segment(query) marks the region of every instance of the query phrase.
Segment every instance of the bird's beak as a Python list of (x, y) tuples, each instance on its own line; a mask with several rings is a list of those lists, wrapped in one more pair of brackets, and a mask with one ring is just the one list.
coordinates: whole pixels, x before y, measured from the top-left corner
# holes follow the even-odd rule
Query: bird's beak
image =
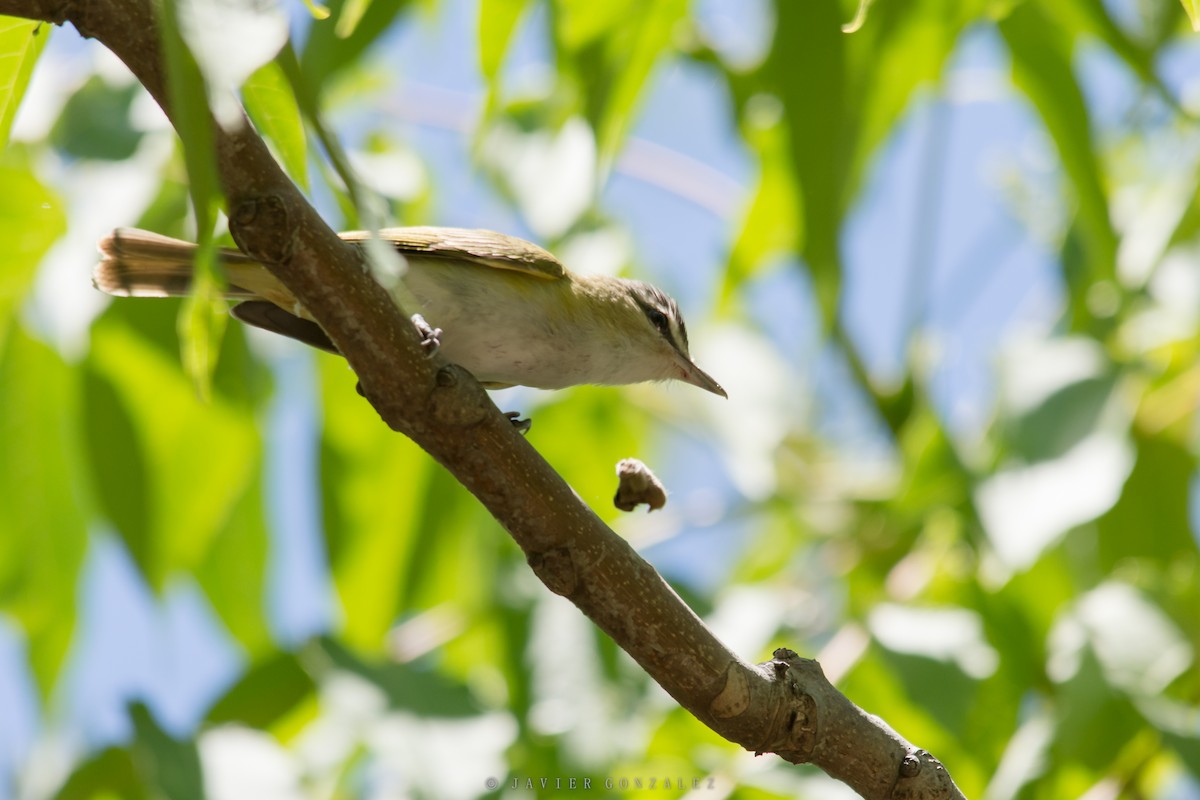
[(693, 361), (679, 353), (678, 360), (680, 371), (679, 379), (685, 382), (725, 398), (729, 397), (720, 384), (696, 365)]

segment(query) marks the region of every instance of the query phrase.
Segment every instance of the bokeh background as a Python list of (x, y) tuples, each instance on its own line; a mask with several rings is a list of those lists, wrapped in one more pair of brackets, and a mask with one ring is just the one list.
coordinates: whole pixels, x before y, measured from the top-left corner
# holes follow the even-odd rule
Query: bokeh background
[[(969, 797), (1200, 798), (1200, 602), (1197, 408), (1200, 390), (1200, 43), (1175, 0), (652, 0), (347, 0), (323, 6), (179, 0), (172, 7), (219, 111), (235, 89), (288, 170), (333, 225), (432, 224), (493, 228), (542, 242), (577, 271), (617, 272), (653, 281), (680, 300), (697, 360), (729, 389), (729, 401), (672, 385), (494, 393), (498, 406), (532, 413), (531, 442), (586, 500), (659, 569), (734, 651), (758, 662), (780, 645), (817, 657), (848, 697), (942, 760)], [(377, 420), (341, 360), (238, 327), (207, 301), (110, 301), (89, 286), (97, 238), (123, 224), (194, 237), (195, 213), (215, 200), (190, 185), (178, 136), (120, 63), (74, 31), (0, 19), (0, 351), (0, 798), (70, 797), (552, 797), (525, 778), (591, 778), (594, 796), (843, 797), (850, 791), (819, 772), (740, 752), (680, 710), (574, 608), (539, 585), (506, 535), (440, 467)], [(633, 454), (648, 462), (672, 491), (666, 511), (623, 515), (611, 508), (615, 461)], [(318, 143), (322, 129), (341, 143), (351, 170), (337, 170)], [(294, 86), (318, 100), (320, 120), (300, 114)], [(297, 61), (270, 59), (289, 34)]]

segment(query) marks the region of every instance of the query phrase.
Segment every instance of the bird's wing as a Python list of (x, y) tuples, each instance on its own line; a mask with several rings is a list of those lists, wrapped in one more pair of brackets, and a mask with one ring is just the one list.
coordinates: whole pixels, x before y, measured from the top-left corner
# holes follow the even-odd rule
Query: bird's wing
[(262, 300), (249, 300), (233, 306), (229, 311), (233, 317), (247, 324), (297, 340), (310, 346), (340, 355), (340, 352), (320, 326), (315, 322), (293, 315), (274, 303)]
[[(404, 227), (379, 230), (378, 234), (383, 240), (391, 242), (402, 255), (411, 257), (456, 259), (496, 269), (510, 270), (549, 280), (564, 278), (565, 269), (555, 256), (538, 246), (522, 239), (487, 230), (437, 227)], [(352, 231), (339, 234), (345, 241), (362, 242), (370, 238), (371, 233), (366, 231)]]

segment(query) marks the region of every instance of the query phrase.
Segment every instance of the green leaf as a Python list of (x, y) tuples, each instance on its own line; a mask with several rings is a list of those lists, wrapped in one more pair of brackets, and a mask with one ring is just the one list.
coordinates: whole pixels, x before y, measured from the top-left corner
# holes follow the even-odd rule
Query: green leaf
[(836, 313), (840, 279), (839, 233), (842, 214), (846, 204), (845, 181), (847, 159), (845, 35), (841, 31), (841, 5), (835, 0), (814, 0), (802, 3), (778, 2), (776, 35), (766, 70), (783, 101), (790, 143), (790, 158), (801, 193), (802, 227), (804, 231), (803, 256), (812, 273), (818, 301), (825, 323), (831, 323)]
[(1087, 260), (1084, 266), (1090, 284), (1098, 280), (1114, 278), (1117, 235), (1112, 226), (1101, 166), (1096, 156), (1089, 115), (1085, 99), (1072, 70), (1070, 43), (1043, 13), (1037, 3), (1027, 2), (1017, 7), (998, 24), (1013, 58), (1013, 80), (1026, 94), (1037, 110), (1057, 148), (1065, 173), (1073, 185), (1078, 209), (1079, 227)]
[(251, 476), (244, 492), (234, 503), (225, 522), (219, 528), (202, 560), (196, 567), (195, 576), (221, 619), (251, 657), (267, 652), (273, 645), (265, 614), (269, 540), (265, 512), (265, 501), (261, 476), (257, 470)]
[(168, 98), (173, 112), (173, 124), (182, 141), (198, 229), (202, 234), (212, 229), (212, 217), (218, 201), (219, 191), (214, 149), (212, 122), (204, 79), (194, 57), (180, 35), (177, 4), (173, 1), (162, 4), (162, 22), (163, 50), (166, 56)]
[(51, 131), (50, 141), (56, 147), (74, 158), (109, 160), (117, 161), (126, 159), (133, 155), (142, 139), (142, 133), (133, 128), (130, 121), (130, 110), (140, 88), (135, 82), (122, 87), (112, 86), (101, 77), (93, 75), (71, 96)]
[(132, 746), (134, 763), (143, 782), (153, 796), (170, 798), (170, 800), (205, 800), (203, 776), (198, 750), (192, 741), (180, 741), (170, 736), (159, 727), (148, 708), (140, 702), (131, 705), (129, 710), (135, 728), (135, 740)]
[(178, 323), (184, 364), (199, 396), (207, 399), (211, 391), (211, 376), (225, 323), (215, 270), (215, 253), (212, 240), (217, 208), (221, 201), (213, 138), (213, 119), (207, 100), (206, 82), (196, 58), (181, 34), (180, 13), (197, 13), (197, 8), (183, 9), (180, 4), (189, 0), (172, 0), (161, 5), (162, 34), (167, 65), (167, 85), (173, 124), (182, 142), (198, 236), (191, 295), (181, 309)]
[[(177, 570), (192, 571), (205, 562), (220, 532), (234, 523), (235, 513), (247, 492), (256, 491), (261, 445), (252, 408), (233, 404), (219, 394), (206, 404), (200, 403), (172, 355), (160, 342), (162, 329), (152, 329), (150, 340), (137, 333), (127, 320), (159, 319), (171, 308), (144, 300), (116, 301), (92, 328), (90, 366), (111, 383), (137, 429), (144, 452), (148, 478), (145, 485), (124, 484), (119, 491), (151, 493), (146, 505), (150, 513), (152, 546), (139, 564), (150, 586), (161, 589), (168, 577)], [(103, 470), (108, 462), (101, 458), (96, 468)]]
[(128, 409), (110, 381), (90, 363), (84, 366), (83, 394), (84, 426), (88, 457), (98, 505), (117, 530), (134, 562), (144, 574), (149, 574), (155, 559), (153, 550), (156, 544), (151, 535), (152, 504), (154, 496), (144, 490), (149, 481), (146, 457), (139, 439), (140, 433)]
[(8, 327), (8, 322), (14, 310), (23, 299), (31, 284), (39, 263), (51, 246), (66, 230), (66, 221), (61, 201), (40, 183), (28, 169), (21, 165), (0, 163), (0, 186), (4, 187), (0, 195), (0, 240), (6, 244), (0, 250), (0, 347)]
[[(334, 22), (327, 20), (313, 24), (310, 28), (301, 59), (302, 72), (306, 83), (315, 96), (319, 96), (322, 89), (329, 80), (359, 59), (365, 50), (387, 31), (397, 16), (410, 5), (411, 0), (373, 0), (349, 35), (343, 36), (339, 35)], [(334, 20), (340, 19), (344, 8), (352, 0), (334, 0), (329, 7)]]
[(341, 360), (318, 355), (322, 387), (322, 408), (325, 416), (321, 446), (321, 474), (325, 532), (330, 564), (345, 620), (341, 635), (349, 645), (365, 651), (378, 650), (398, 615), (405, 582), (396, 578), (407, 571), (424, 504), (422, 500), (432, 467), (430, 460), (414, 443), (400, 437), (380, 435), (380, 422), (354, 390), (354, 380)]
[(211, 400), (213, 374), (228, 320), (228, 305), (224, 299), (214, 274), (215, 268), (211, 231), (207, 237), (202, 237), (201, 246), (196, 255), (191, 292), (181, 306), (178, 322), (183, 367), (191, 380), (198, 397), (205, 403)]
[(345, 0), (335, 21), (335, 34), (338, 38), (345, 39), (353, 34), (365, 15), (371, 4), (372, 0)]
[(1188, 513), (1191, 494), (1190, 483), (1197, 467), (1196, 454), (1169, 440), (1147, 436), (1135, 430), (1136, 461), (1118, 502), (1098, 523), (1100, 555), (1105, 572), (1136, 559), (1147, 558), (1166, 568), (1196, 561), (1196, 546)]
[(513, 33), (522, 14), (528, 6), (530, 0), (481, 0), (479, 11), (479, 54), (480, 68), (484, 76), (488, 81), (491, 94), (495, 94), (499, 72)]
[(77, 583), (86, 547), (86, 486), (80, 456), (76, 377), (56, 352), (13, 327), (0, 345), (0, 472), (0, 602), (0, 608), (16, 618), (28, 638), (33, 671), (40, 689), (48, 696), (66, 654), (74, 626)]
[(77, 766), (55, 796), (55, 800), (90, 800), (111, 795), (129, 800), (145, 800), (148, 796), (146, 788), (141, 782), (130, 751), (122, 748), (109, 747), (92, 756)]
[(214, 724), (229, 723), (240, 723), (262, 729), (267, 729), (315, 691), (315, 682), (294, 654), (280, 652), (255, 665), (213, 705), (207, 716), (207, 721)]
[(1012, 447), (1014, 454), (1029, 462), (1053, 459), (1063, 455), (1097, 429), (1117, 383), (1116, 375), (1107, 374), (1087, 378), (1067, 385), (1055, 391), (1033, 408), (1011, 420), (1006, 432), (1006, 443)]
[(305, 4), (313, 18), (318, 21), (328, 19), (331, 13), (329, 8), (320, 3), (315, 0), (304, 0)]
[(557, 4), (555, 32), (559, 45), (574, 57), (579, 75), (586, 89), (586, 114), (596, 132), (598, 169), (603, 174), (608, 171), (634, 121), (637, 105), (654, 67), (669, 50), (672, 38), (687, 13), (687, 0), (658, 0), (652, 3), (622, 2), (597, 3), (586, 0), (560, 0)]
[[(187, 54), (174, 54), (179, 56), (190, 55), (203, 78), (202, 83), (207, 89), (208, 104), (218, 124), (228, 131), (242, 125), (242, 110), (236, 99), (237, 92), (252, 74), (275, 57), (288, 40), (289, 30), (288, 17), (279, 0), (170, 0), (165, 16), (166, 26), (176, 30), (187, 46)], [(184, 72), (185, 80), (192, 81)], [(168, 52), (169, 63), (173, 54)]]
[[(791, 166), (786, 127), (778, 122), (760, 130), (752, 130), (749, 136), (759, 160), (759, 177), (752, 201), (730, 254), (722, 294), (726, 301), (732, 297), (741, 283), (754, 274), (772, 258), (798, 250), (804, 236), (802, 213)], [(756, 124), (750, 119), (747, 128)]]
[(1080, 663), (1075, 674), (1060, 687), (1056, 696), (1059, 717), (1054, 734), (1052, 767), (1060, 767), (1064, 764), (1080, 764), (1097, 771), (1110, 769), (1117, 756), (1142, 725), (1140, 717), (1130, 700), (1115, 690), (1104, 680), (1103, 671), (1090, 647), (1085, 646), (1080, 655)]
[(27, 87), (34, 66), (48, 39), (50, 26), (39, 21), (0, 16), (0, 149), (7, 144), (17, 109)]
[(242, 91), (246, 109), (257, 128), (274, 146), (289, 174), (303, 188), (308, 189), (307, 143), (298, 104), (280, 65), (273, 61), (256, 71), (245, 83)]
[(1200, 0), (1181, 0), (1182, 5), (1188, 16), (1193, 32), (1200, 32)]
[(882, 3), (871, 7), (870, 23), (854, 35), (846, 38), (847, 62), (851, 67), (852, 95), (846, 111), (851, 123), (846, 132), (852, 143), (847, 183), (851, 190), (858, 186), (877, 149), (894, 130), (897, 122), (906, 111), (915, 92), (922, 87), (939, 81), (947, 59), (955, 47), (962, 30), (974, 20), (985, 4), (979, 0), (921, 0), (913, 3)]
[(479, 706), (466, 686), (452, 681), (433, 671), (417, 669), (410, 665), (387, 662), (368, 662), (358, 658), (333, 639), (323, 638), (314, 645), (315, 651), (305, 658), (323, 666), (343, 670), (364, 678), (382, 690), (392, 708), (409, 711), (420, 716), (451, 717), (473, 716), (480, 712)]

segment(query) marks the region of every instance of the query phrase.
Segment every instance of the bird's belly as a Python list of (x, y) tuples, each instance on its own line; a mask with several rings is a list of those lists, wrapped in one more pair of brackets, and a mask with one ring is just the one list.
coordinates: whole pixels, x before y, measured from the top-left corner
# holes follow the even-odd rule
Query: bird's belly
[(478, 266), (412, 259), (404, 279), (405, 288), (415, 297), (428, 324), (442, 329), (440, 353), (448, 360), (467, 369), (480, 383), (524, 385), (539, 388), (554, 389), (589, 381), (588, 358), (570, 347), (569, 340), (549, 312), (561, 288), (555, 281)]

